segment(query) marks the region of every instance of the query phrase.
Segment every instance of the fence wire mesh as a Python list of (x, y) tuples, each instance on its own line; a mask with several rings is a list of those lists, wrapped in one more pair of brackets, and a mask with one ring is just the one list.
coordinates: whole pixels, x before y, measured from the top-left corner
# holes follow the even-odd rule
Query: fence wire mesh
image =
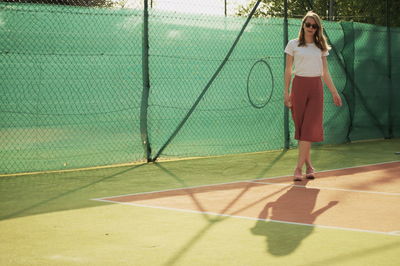
[[(250, 20), (246, 19), (258, 1), (233, 0), (229, 1), (166, 0), (142, 1), (94, 0), (90, 1), (68, 0), (10, 0), (0, 2), (0, 66), (1, 70), (0, 173), (14, 173), (77, 168), (181, 157), (206, 156), (280, 149), (288, 145), (295, 146), (293, 123), (284, 117), (283, 94), (284, 49), (285, 43), (284, 34), (286, 26), (290, 40), (297, 37), (302, 18), (307, 10), (314, 10), (321, 15), (332, 49), (328, 58), (331, 76), (345, 103), (342, 108), (335, 108), (326, 87), (324, 114), (325, 143), (342, 143), (355, 140), (400, 137), (400, 88), (400, 37), (399, 2), (390, 0), (377, 2), (370, 0), (349, 1), (317, 0), (288, 1), (288, 25), (285, 24), (284, 0), (261, 1)], [(285, 124), (289, 124), (290, 142), (285, 144)], [(148, 89), (144, 83), (147, 68), (150, 83)], [(148, 33), (148, 47), (144, 41)], [(149, 98), (143, 97), (146, 90)]]

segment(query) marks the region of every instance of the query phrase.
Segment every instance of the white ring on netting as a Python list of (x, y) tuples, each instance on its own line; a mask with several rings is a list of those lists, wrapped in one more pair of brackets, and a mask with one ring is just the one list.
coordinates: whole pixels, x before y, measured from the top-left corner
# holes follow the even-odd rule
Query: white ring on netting
[[(269, 102), (271, 100), (274, 89), (274, 80), (272, 70), (270, 66), (264, 59), (259, 59), (261, 60), (256, 61), (251, 68), (247, 78), (247, 93), (248, 99), (251, 104), (254, 108), (260, 109), (265, 107)], [(255, 66), (260, 63), (266, 65), (269, 71), (271, 78), (271, 91), (269, 96), (265, 102), (261, 104), (258, 104), (254, 103), (250, 96), (249, 87), (249, 82), (251, 74)]]

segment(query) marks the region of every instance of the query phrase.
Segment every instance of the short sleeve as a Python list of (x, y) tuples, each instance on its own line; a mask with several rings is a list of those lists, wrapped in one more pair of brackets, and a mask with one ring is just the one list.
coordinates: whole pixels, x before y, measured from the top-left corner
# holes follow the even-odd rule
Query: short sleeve
[(292, 56), (293, 56), (294, 46), (294, 41), (292, 40), (287, 43), (289, 44), (287, 44), (285, 49), (284, 52)]

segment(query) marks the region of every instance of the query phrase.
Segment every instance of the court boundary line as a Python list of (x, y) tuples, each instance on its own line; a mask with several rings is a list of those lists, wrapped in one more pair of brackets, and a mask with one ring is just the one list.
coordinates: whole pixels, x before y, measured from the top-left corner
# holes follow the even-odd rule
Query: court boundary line
[[(291, 177), (289, 174), (284, 176), (279, 176), (256, 179), (213, 184), (187, 187), (164, 190), (136, 193), (115, 196), (92, 199), (91, 200), (102, 202), (148, 208), (182, 212), (186, 213), (205, 214), (222, 217), (229, 217), (257, 221), (274, 222), (284, 224), (307, 226), (318, 228), (330, 229), (346, 231), (360, 232), (377, 234), (400, 237), (400, 231), (393, 231), (389, 232), (352, 228), (344, 227), (313, 224), (302, 223), (285, 221), (269, 219), (265, 219), (235, 215), (187, 209), (149, 205), (129, 202), (122, 202), (112, 199), (120, 197), (131, 196), (135, 196), (160, 193), (164, 192), (179, 191), (190, 189), (215, 186), (244, 183), (242, 184), (250, 183), (259, 184), (285, 186), (304, 187), (311, 188), (352, 192), (356, 192), (396, 196), (400, 195), (400, 193), (380, 192), (376, 191), (358, 190), (345, 189), (325, 187), (310, 187), (288, 183), (283, 183), (263, 182), (262, 179), (276, 179), (280, 178)], [(335, 169), (320, 171), (318, 172), (326, 172), (349, 169), (353, 169), (377, 165), (399, 163), (400, 161), (393, 161), (389, 162), (379, 163), (352, 167)]]
[[(230, 182), (211, 184), (202, 185), (185, 187), (162, 190), (143, 192), (134, 193), (117, 195), (113, 196), (90, 199), (92, 200), (99, 201), (106, 198), (109, 199), (128, 196), (147, 195), (145, 194), (160, 193), (167, 192), (184, 190), (197, 188), (201, 188), (213, 186), (225, 185), (243, 183), (261, 183), (261, 180), (266, 179), (270, 180), (288, 177), (292, 177), (292, 175), (281, 175), (283, 176), (263, 177), (265, 178), (247, 180), (243, 180)], [(324, 173), (332, 171), (344, 170), (349, 169), (353, 169), (365, 167), (385, 164), (389, 164), (400, 163), (400, 159), (396, 161), (392, 161), (372, 164), (363, 165), (352, 167), (340, 168), (328, 170), (318, 171), (317, 170), (316, 174), (320, 173)], [(260, 182), (256, 181), (260, 180)]]
[(246, 220), (258, 221), (273, 222), (283, 224), (295, 225), (302, 226), (307, 226), (317, 228), (329, 229), (347, 231), (357, 232), (368, 233), (400, 237), (399, 231), (386, 232), (362, 229), (344, 227), (323, 225), (302, 223), (285, 221), (281, 220), (265, 219), (244, 216), (224, 214), (220, 213), (208, 212), (194, 210), (174, 208), (170, 207), (166, 207), (150, 205), (141, 204), (125, 202), (121, 202), (109, 200), (101, 199), (95, 199), (93, 200), (104, 202), (124, 205), (157, 209), (187, 213), (201, 214), (205, 214), (222, 217), (245, 219)]
[(309, 186), (292, 184), (284, 183), (263, 182), (262, 182), (253, 181), (248, 183), (263, 184), (270, 185), (289, 186), (303, 188), (316, 189), (323, 190), (327, 190), (342, 191), (347, 192), (366, 193), (375, 194), (391, 196), (400, 196), (400, 193), (392, 192), (368, 191), (370, 190), (357, 190), (340, 188), (330, 187), (321, 187)]

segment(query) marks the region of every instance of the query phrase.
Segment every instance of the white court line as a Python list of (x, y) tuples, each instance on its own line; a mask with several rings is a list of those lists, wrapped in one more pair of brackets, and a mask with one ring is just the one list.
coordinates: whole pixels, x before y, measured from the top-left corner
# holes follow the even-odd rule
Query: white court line
[(398, 160), (396, 161), (392, 161), (380, 163), (371, 164), (363, 165), (352, 167), (339, 168), (335, 169), (328, 170), (324, 170), (316, 172), (317, 173), (322, 173), (327, 172), (340, 170), (353, 169), (365, 167), (378, 165), (389, 164), (400, 163), (400, 161)]
[[(158, 193), (176, 191), (191, 189), (196, 188), (200, 188), (214, 186), (233, 184), (251, 182), (257, 182), (257, 179), (253, 180), (244, 180), (231, 182), (221, 183), (211, 184), (196, 186), (190, 186), (188, 187), (171, 189), (154, 191), (147, 192), (143, 192), (127, 194), (123, 194), (114, 196), (91, 199), (94, 200), (100, 200), (106, 198), (110, 199), (113, 198), (128, 196), (144, 195), (154, 193)], [(364, 165), (353, 167), (344, 168), (340, 168), (328, 170), (318, 171), (317, 174), (320, 173), (339, 170), (352, 169), (360, 168), (370, 166), (386, 164), (399, 163), (400, 161), (389, 161), (391, 162), (387, 162), (372, 164)], [(273, 179), (284, 178), (286, 177), (291, 179), (292, 175), (285, 175), (283, 176), (267, 177), (261, 178), (259, 178), (263, 180), (268, 179), (268, 180)]]
[(144, 207), (149, 208), (166, 210), (182, 212), (186, 213), (205, 214), (224, 217), (229, 217), (257, 221), (273, 222), (278, 223), (294, 225), (308, 226), (318, 228), (331, 229), (348, 231), (369, 233), (394, 236), (398, 237), (400, 236), (399, 231), (388, 232), (369, 230), (360, 229), (334, 226), (330, 226), (313, 224), (302, 223), (283, 221), (279, 220), (265, 219), (235, 215), (223, 214), (211, 212), (198, 211), (194, 210), (182, 209), (167, 207), (149, 205), (123, 202), (119, 202), (110, 200), (98, 199), (93, 199), (93, 200), (111, 203), (115, 203), (123, 205), (127, 205), (139, 207)]
[(326, 187), (319, 187), (309, 186), (299, 185), (295, 185), (288, 183), (281, 183), (265, 182), (264, 182), (253, 181), (248, 183), (252, 183), (263, 184), (269, 185), (288, 186), (304, 188), (310, 188), (324, 190), (329, 190), (342, 191), (349, 192), (366, 193), (377, 194), (393, 196), (400, 196), (400, 193), (382, 192), (376, 191), (360, 190), (346, 189), (342, 188)]
[[(126, 194), (115, 196), (92, 199), (92, 200), (96, 201), (141, 207), (176, 211), (189, 213), (206, 214), (218, 216), (238, 218), (250, 220), (273, 222), (287, 224), (309, 226), (319, 228), (333, 229), (358, 232), (362, 232), (395, 236), (400, 237), (400, 231), (386, 232), (353, 228), (320, 225), (301, 223), (282, 221), (278, 220), (264, 219), (243, 216), (223, 214), (217, 213), (183, 209), (165, 207), (148, 205), (125, 202), (121, 202), (109, 200), (109, 199), (126, 196), (131, 196), (142, 195), (165, 192), (186, 190), (188, 189), (224, 185), (230, 184), (245, 183), (258, 183), (262, 184), (262, 181), (258, 182), (254, 180), (248, 180), (238, 181), (223, 183), (203, 185), (172, 189), (138, 193)], [(329, 170), (319, 171), (320, 172), (325, 172), (349, 169), (362, 168), (362, 167), (386, 164), (396, 163), (400, 162), (400, 161), (391, 161), (382, 163), (372, 164), (346, 168), (341, 168)], [(351, 190), (357, 192), (393, 195), (398, 196), (400, 193), (392, 193), (369, 191), (355, 190)], [(275, 179), (289, 177), (293, 177), (290, 175), (283, 176), (278, 176), (267, 178), (262, 178), (263, 180), (268, 179)], [(264, 182), (273, 185), (287, 186), (292, 184), (278, 183), (272, 183)], [(349, 190), (342, 189), (336, 188), (318, 188), (321, 189), (325, 189), (340, 190), (351, 191)], [(292, 185), (295, 186), (301, 186), (299, 185)]]

